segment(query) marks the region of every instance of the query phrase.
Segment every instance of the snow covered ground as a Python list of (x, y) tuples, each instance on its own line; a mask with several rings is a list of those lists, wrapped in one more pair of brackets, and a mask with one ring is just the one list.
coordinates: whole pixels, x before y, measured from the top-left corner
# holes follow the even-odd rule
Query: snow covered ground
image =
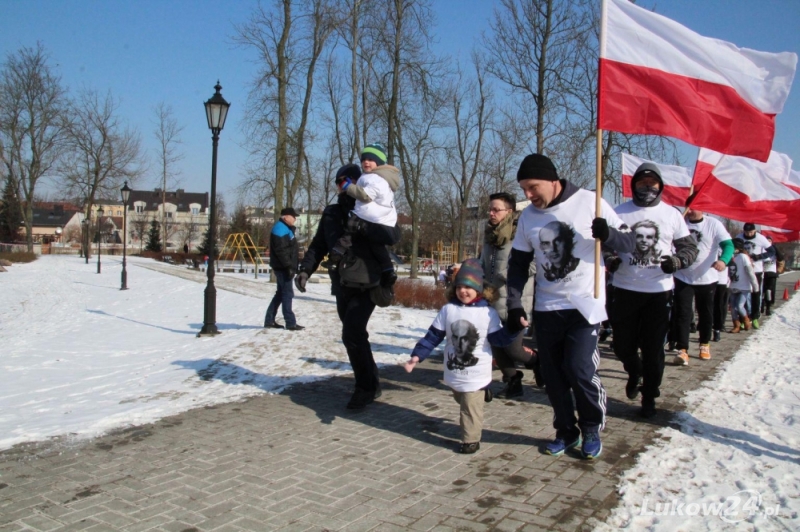
[[(298, 333), (262, 328), (264, 312), (275, 286), (238, 274), (217, 275), (217, 321), (222, 334), (214, 338), (195, 338), (202, 325), (204, 274), (139, 258), (129, 259), (129, 291), (119, 291), (120, 258), (103, 257), (103, 274), (77, 257), (43, 256), (32, 264), (11, 266), (0, 280), (0, 450), (18, 443), (60, 436), (83, 438), (99, 435), (111, 429), (145, 423), (195, 407), (238, 400), (251, 395), (277, 392), (288, 385), (350, 372), (345, 352), (339, 339), (340, 327), (328, 284), (309, 284), (309, 292), (295, 296), (295, 311), (306, 330)], [(638, 456), (637, 465), (625, 474), (620, 484), (621, 504), (598, 530), (800, 530), (800, 391), (800, 297), (795, 297), (749, 338), (716, 379), (686, 397), (687, 411), (676, 416), (676, 428), (661, 429), (659, 441)], [(401, 363), (432, 321), (435, 312), (391, 307), (377, 310), (369, 326), (378, 364)]]
[[(102, 256), (102, 274), (96, 274), (96, 263), (76, 257), (46, 255), (31, 264), (11, 265), (0, 277), (0, 449), (55, 436), (93, 437), (115, 428), (146, 423), (196, 407), (238, 400), (251, 395), (278, 392), (288, 385), (351, 372), (340, 336), (341, 327), (329, 285), (309, 283), (306, 294), (296, 294), (293, 307), (300, 323), (308, 328), (299, 332), (263, 328), (264, 313), (276, 286), (243, 274), (218, 274), (214, 280), (217, 287), (217, 324), (222, 334), (212, 338), (196, 338), (202, 326), (205, 274), (182, 267), (134, 257), (128, 260), (128, 291), (120, 291), (121, 258)], [(433, 319), (435, 312), (390, 307), (376, 309), (370, 324), (371, 340), (378, 365), (404, 362), (417, 340), (424, 334)]]
[(687, 410), (676, 415), (677, 428), (665, 428), (660, 431), (660, 439), (638, 458), (637, 465), (625, 474), (620, 484), (621, 503), (607, 523), (597, 527), (600, 532), (620, 529), (670, 531), (732, 530), (800, 530), (800, 388), (800, 297), (795, 296), (775, 313), (758, 332), (750, 337), (716, 377), (685, 397)]

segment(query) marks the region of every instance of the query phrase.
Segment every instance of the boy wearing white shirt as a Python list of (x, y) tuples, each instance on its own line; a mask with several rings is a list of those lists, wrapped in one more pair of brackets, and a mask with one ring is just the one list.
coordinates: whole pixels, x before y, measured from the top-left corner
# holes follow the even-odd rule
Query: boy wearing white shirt
[(337, 183), (340, 189), (357, 200), (348, 223), (346, 232), (333, 248), (330, 254), (331, 261), (335, 264), (339, 262), (346, 251), (350, 248), (352, 236), (356, 234), (364, 235), (372, 246), (372, 251), (381, 268), (381, 286), (390, 287), (394, 284), (397, 278), (387, 246), (395, 245), (400, 240), (400, 232), (397, 226), (397, 214), (394, 201), (394, 194), (400, 183), (399, 169), (386, 163), (386, 156), (381, 144), (372, 144), (365, 147), (361, 155), (362, 167), (364, 171), (356, 181), (347, 178)]

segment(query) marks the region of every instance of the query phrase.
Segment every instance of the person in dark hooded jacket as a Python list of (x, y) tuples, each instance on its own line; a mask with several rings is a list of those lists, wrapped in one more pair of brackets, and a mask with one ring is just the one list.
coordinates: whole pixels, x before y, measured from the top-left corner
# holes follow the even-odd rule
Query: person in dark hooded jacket
[[(327, 270), (332, 282), (330, 291), (336, 298), (337, 312), (342, 324), (342, 340), (354, 373), (355, 383), (355, 390), (347, 405), (348, 409), (363, 409), (381, 395), (378, 369), (370, 346), (367, 325), (376, 305), (371, 296), (370, 289), (342, 286), (339, 269), (333, 266)], [(355, 182), (361, 174), (360, 168), (354, 164), (347, 164), (338, 170), (335, 178), (339, 192), (337, 203), (327, 206), (324, 210), (316, 232), (308, 249), (298, 269), (294, 284), (300, 292), (305, 292), (309, 276), (315, 272), (325, 255), (330, 253), (345, 232), (349, 215), (355, 205), (355, 199), (344, 192), (341, 185), (347, 179)], [(356, 235), (352, 240), (351, 251), (355, 256), (372, 257), (371, 245), (366, 238)], [(375, 260), (363, 261), (376, 279), (380, 277), (380, 267)]]
[(614, 298), (612, 304), (611, 321), (614, 338), (614, 351), (628, 375), (625, 394), (632, 400), (642, 393), (640, 416), (648, 418), (656, 414), (655, 399), (659, 397), (665, 359), (664, 344), (669, 325), (674, 283), (672, 274), (677, 270), (689, 267), (695, 260), (699, 249), (678, 209), (660, 202), (664, 184), (658, 167), (651, 163), (644, 163), (638, 167), (631, 180), (633, 199), (615, 208), (618, 216), (630, 227), (636, 238), (636, 247), (631, 253), (623, 253), (608, 267), (613, 273)]

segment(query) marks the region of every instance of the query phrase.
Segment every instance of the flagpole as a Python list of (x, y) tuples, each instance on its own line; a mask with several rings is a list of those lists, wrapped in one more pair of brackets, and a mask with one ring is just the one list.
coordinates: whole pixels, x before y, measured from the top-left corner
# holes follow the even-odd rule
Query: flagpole
[[(597, 128), (596, 139), (596, 188), (595, 209), (596, 217), (602, 216), (601, 207), (602, 191), (602, 137), (603, 131)], [(600, 267), (602, 258), (601, 253), (601, 241), (595, 238), (595, 269), (594, 298), (597, 299), (600, 297), (600, 278), (601, 272)]]
[[(598, 127), (596, 133), (596, 184), (595, 217), (601, 217), (602, 213), (601, 209), (602, 189), (602, 146), (603, 130)], [(602, 259), (601, 252), (601, 243), (599, 239), (595, 239), (595, 269), (594, 292), (594, 298), (599, 300), (600, 294), (601, 271), (600, 267)], [(601, 7), (601, 20), (599, 40), (599, 57), (604, 58), (606, 50), (606, 31), (607, 9), (607, 0), (602, 0)], [(599, 124), (599, 105), (600, 101), (599, 86), (598, 87), (598, 126)], [(598, 60), (598, 68), (601, 68), (601, 62)]]

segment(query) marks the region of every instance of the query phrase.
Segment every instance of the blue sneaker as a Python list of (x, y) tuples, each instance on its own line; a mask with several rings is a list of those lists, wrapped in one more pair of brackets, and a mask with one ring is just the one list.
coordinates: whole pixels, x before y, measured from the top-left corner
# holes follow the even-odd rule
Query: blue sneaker
[(581, 451), (584, 458), (591, 460), (595, 459), (600, 456), (602, 449), (602, 444), (598, 433), (587, 433), (584, 438)]
[(568, 441), (561, 437), (555, 437), (557, 438), (545, 446), (545, 453), (552, 456), (557, 457), (563, 455), (566, 450), (576, 448), (580, 446), (582, 442), (580, 434), (578, 434), (575, 438)]

